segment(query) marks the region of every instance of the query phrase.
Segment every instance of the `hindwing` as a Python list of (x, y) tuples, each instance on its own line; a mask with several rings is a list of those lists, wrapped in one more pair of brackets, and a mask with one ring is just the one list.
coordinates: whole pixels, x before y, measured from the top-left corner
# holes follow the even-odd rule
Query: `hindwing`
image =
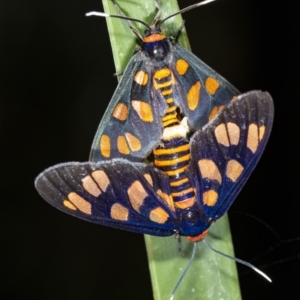
[(96, 163), (90, 162), (82, 163), (74, 162), (59, 164), (46, 170), (37, 177), (35, 181), (36, 188), (42, 197), (53, 206), (64, 212), (84, 220), (103, 225), (141, 233), (163, 236), (174, 234), (174, 221), (176, 218), (174, 210), (168, 205), (169, 190), (167, 177), (144, 164), (132, 163), (122, 159), (116, 159), (111, 161)]
[(236, 101), (232, 102), (220, 112), (216, 118), (205, 126), (203, 130), (195, 133), (191, 141), (191, 148), (190, 177), (194, 182), (198, 196), (197, 198), (199, 205), (203, 206), (207, 216), (213, 220), (220, 218), (229, 208), (255, 167), (265, 147), (271, 131), (274, 114), (274, 111), (272, 99), (267, 92), (254, 91), (239, 96)]
[(267, 92), (253, 91), (240, 96), (226, 107), (210, 122), (202, 130), (198, 130), (191, 138), (191, 159), (187, 171), (187, 175), (195, 191), (199, 219), (192, 220), (188, 218), (188, 210), (176, 209), (171, 195), (169, 177), (155, 168), (152, 164), (134, 163), (124, 159), (114, 159), (110, 161), (78, 163), (77, 162), (60, 164), (46, 170), (39, 175), (35, 182), (36, 188), (44, 199), (57, 208), (76, 217), (95, 223), (126, 230), (160, 236), (165, 236), (177, 233), (182, 235), (195, 236), (200, 234), (210, 226), (211, 222), (221, 217), (229, 208), (256, 165), (264, 149), (271, 130), (274, 113), (272, 99)]

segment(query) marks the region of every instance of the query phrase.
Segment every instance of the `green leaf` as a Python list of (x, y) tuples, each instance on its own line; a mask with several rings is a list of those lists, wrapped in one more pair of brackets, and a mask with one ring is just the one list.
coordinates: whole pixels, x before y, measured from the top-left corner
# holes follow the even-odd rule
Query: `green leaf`
[[(195, 259), (183, 280), (176, 293), (174, 299), (212, 299), (237, 300), (241, 299), (238, 279), (235, 262), (212, 251), (205, 246), (204, 243), (199, 242), (197, 245), (197, 251)], [(154, 297), (157, 300), (164, 300), (169, 299), (172, 291), (189, 260), (192, 253), (193, 244), (184, 238), (181, 238), (181, 253), (179, 250), (179, 242), (173, 237), (156, 237), (144, 235), (146, 243)], [(118, 72), (124, 71), (136, 48), (139, 43), (138, 39), (129, 28), (125, 25), (124, 20), (112, 18), (106, 18), (117, 73)], [(224, 216), (213, 225), (212, 225), (206, 240), (216, 249), (230, 255), (234, 256), (228, 219)], [(157, 12), (153, 0), (119, 0), (117, 2), (125, 15), (136, 18), (145, 22), (151, 24)], [(182, 16), (177, 16), (165, 22), (162, 29), (167, 36), (174, 35), (182, 23)], [(179, 10), (176, 0), (161, 1), (162, 11), (162, 19)], [(118, 14), (110, 0), (103, 0), (103, 4), (105, 12), (111, 14)], [(179, 43), (190, 50), (188, 39), (184, 29), (180, 34)], [(130, 22), (138, 30), (143, 37), (145, 26), (137, 22)]]
[[(202, 299), (200, 300), (212, 299), (237, 300), (241, 299), (235, 262), (212, 251), (203, 243), (199, 242), (197, 245), (197, 250), (195, 258), (191, 266), (175, 294), (174, 299), (183, 299), (187, 298), (191, 300)], [(193, 244), (182, 236), (181, 241), (181, 253), (178, 248), (179, 244), (174, 237), (154, 237), (145, 235), (149, 263), (154, 294), (154, 299), (158, 300), (169, 299), (171, 293), (174, 287), (188, 262), (192, 253)], [(211, 226), (209, 230), (209, 235), (204, 239), (213, 247), (227, 254), (234, 255), (228, 220), (227, 216), (223, 216), (216, 224)]]

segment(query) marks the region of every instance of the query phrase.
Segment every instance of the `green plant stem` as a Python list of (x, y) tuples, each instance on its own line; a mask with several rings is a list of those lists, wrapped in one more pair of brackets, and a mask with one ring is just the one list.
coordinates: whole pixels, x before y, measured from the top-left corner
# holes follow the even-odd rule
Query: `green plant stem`
[[(201, 241), (197, 246), (197, 251), (195, 259), (177, 291), (175, 295), (174, 299), (187, 299), (191, 300), (202, 299), (220, 299), (237, 300), (241, 299), (238, 279), (235, 262), (219, 255), (208, 249)], [(177, 240), (173, 237), (156, 237), (145, 235), (145, 239), (148, 257), (154, 296), (154, 300), (165, 300), (169, 298), (174, 287), (191, 256), (193, 245), (184, 238), (181, 238), (181, 252), (179, 252), (179, 245)], [(138, 44), (138, 40), (131, 30), (125, 25), (124, 21), (119, 19), (106, 18), (117, 73), (118, 72), (124, 71)], [(206, 239), (213, 247), (227, 254), (234, 256), (233, 248), (228, 219), (226, 214), (210, 228), (208, 237)], [(157, 11), (155, 6), (153, 0), (119, 0), (118, 3), (125, 15), (142, 20), (150, 25)], [(164, 23), (163, 28), (164, 33), (168, 36), (175, 34), (182, 23), (182, 16), (177, 16)], [(161, 1), (162, 11), (162, 18), (170, 15), (178, 10), (178, 5), (176, 0)], [(103, 4), (105, 12), (111, 14), (116, 14), (116, 10), (110, 0), (103, 0)], [(188, 39), (184, 28), (180, 35), (178, 42), (183, 46), (190, 49)], [(132, 25), (142, 34), (146, 28), (141, 24), (137, 22), (132, 22)]]

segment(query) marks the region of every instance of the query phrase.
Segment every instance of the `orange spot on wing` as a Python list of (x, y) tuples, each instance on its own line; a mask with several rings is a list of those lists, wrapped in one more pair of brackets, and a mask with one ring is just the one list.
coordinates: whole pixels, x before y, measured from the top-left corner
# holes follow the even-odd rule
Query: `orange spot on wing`
[(124, 136), (118, 136), (117, 143), (118, 151), (123, 154), (128, 154), (130, 153), (126, 140)]
[(240, 138), (240, 130), (239, 125), (238, 127), (235, 123), (229, 122), (227, 124), (228, 133), (231, 146), (232, 145), (238, 145)]
[(128, 108), (126, 104), (122, 103), (118, 103), (114, 110), (113, 114), (111, 115), (117, 119), (121, 121), (125, 121), (127, 119), (128, 113)]
[(211, 160), (207, 159), (201, 159), (203, 160), (199, 160), (198, 164), (202, 177), (211, 180), (216, 180), (220, 185), (222, 182), (222, 178), (219, 170), (215, 163)]
[(266, 127), (263, 125), (259, 127), (259, 141), (261, 141), (263, 139), (265, 132)]
[(190, 110), (195, 110), (197, 107), (200, 100), (200, 92), (201, 86), (200, 81), (198, 81), (192, 86), (188, 92), (187, 97), (188, 105)]
[(150, 104), (147, 103), (139, 100), (132, 100), (131, 103), (132, 106), (138, 114), (141, 120), (142, 120), (145, 122), (153, 122), (154, 118), (152, 112), (152, 110)]
[(218, 81), (217, 81), (213, 78), (212, 77), (208, 77), (205, 82), (205, 87), (208, 92), (210, 95), (214, 95), (217, 90), (218, 89), (220, 85)]
[(123, 221), (127, 221), (128, 219), (129, 214), (129, 210), (125, 207), (122, 205), (118, 203), (116, 203), (112, 205), (110, 214), (113, 219)]
[(152, 210), (151, 211), (149, 217), (151, 221), (161, 224), (165, 223), (169, 217), (168, 213), (161, 208), (162, 207), (158, 207)]
[(129, 188), (128, 187), (127, 193), (129, 197), (130, 202), (133, 208), (138, 212), (139, 212), (140, 206), (142, 206), (144, 202), (144, 200), (148, 195), (148, 194), (145, 190), (140, 181), (136, 180), (136, 182), (135, 180)]
[(214, 106), (211, 111), (209, 117), (209, 121), (213, 119), (218, 113), (218, 111), (219, 113), (222, 109), (223, 111), (224, 105), (219, 105), (221, 106)]
[(218, 199), (218, 193), (216, 191), (212, 190), (209, 190), (203, 193), (203, 203), (208, 206), (214, 206), (216, 203)]
[(256, 124), (252, 123), (251, 125), (250, 123), (248, 130), (247, 143), (247, 147), (254, 153), (256, 152), (258, 145), (259, 142), (258, 137), (258, 126)]
[(95, 182), (90, 175), (88, 175), (82, 179), (82, 185), (83, 187), (87, 192), (95, 197), (98, 197), (101, 193), (101, 191)]
[(184, 75), (186, 73), (188, 68), (189, 68), (189, 64), (184, 60), (183, 59), (179, 59), (178, 61), (177, 59), (176, 65), (176, 69), (180, 76), (181, 74), (181, 76)]
[(215, 128), (215, 136), (219, 144), (221, 144), (228, 147), (230, 145), (227, 134), (227, 130), (225, 124), (223, 123), (219, 125)]
[(214, 106), (211, 111), (210, 115), (209, 116), (209, 122), (211, 120), (217, 115), (218, 111), (219, 111), (217, 106)]
[(138, 71), (135, 76), (134, 79), (135, 82), (140, 85), (144, 85), (143, 86), (147, 84), (148, 82), (148, 74), (146, 72), (142, 71)]
[(68, 200), (64, 200), (63, 203), (64, 206), (72, 210), (77, 210), (77, 208)]
[(99, 186), (101, 188), (102, 192), (105, 192), (107, 188), (110, 183), (110, 181), (106, 174), (103, 170), (95, 170), (97, 171), (93, 171), (91, 175), (93, 175), (92, 176)]
[(167, 194), (163, 192), (159, 189), (158, 188), (157, 193), (170, 208), (173, 211), (175, 211), (174, 202), (172, 196)]
[(130, 148), (133, 152), (137, 151), (141, 149), (141, 144), (140, 140), (133, 135), (127, 132), (128, 133), (125, 133), (126, 138), (129, 146)]
[(153, 182), (152, 178), (150, 174), (146, 173), (145, 175), (144, 173), (144, 176), (148, 183), (152, 186), (153, 186)]
[(79, 210), (84, 213), (90, 215), (91, 213), (91, 204), (75, 192), (71, 192), (70, 194), (69, 192), (68, 198), (73, 205)]
[(103, 156), (108, 158), (109, 156), (110, 158), (110, 152), (111, 148), (110, 143), (110, 137), (106, 135), (102, 135), (100, 139), (100, 151)]
[(242, 173), (244, 169), (244, 168), (238, 161), (234, 160), (229, 160), (231, 161), (228, 161), (226, 169), (226, 176), (234, 182), (236, 182)]

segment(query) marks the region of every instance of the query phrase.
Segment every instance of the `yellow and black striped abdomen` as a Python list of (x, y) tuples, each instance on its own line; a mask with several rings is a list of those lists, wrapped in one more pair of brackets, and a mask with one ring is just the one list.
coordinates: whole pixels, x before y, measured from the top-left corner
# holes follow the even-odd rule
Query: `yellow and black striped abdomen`
[(175, 204), (178, 208), (183, 209), (190, 207), (194, 204), (195, 200), (195, 194), (194, 189), (191, 184), (185, 172), (188, 167), (190, 160), (190, 148), (189, 141), (185, 138), (174, 138), (170, 140), (162, 140), (163, 146), (159, 146), (158, 148), (153, 151), (155, 159), (154, 161), (154, 165), (163, 172), (168, 175), (170, 183), (170, 188), (172, 197)]
[(154, 74), (153, 78), (153, 82), (154, 86), (158, 93), (160, 93), (164, 98), (168, 107), (165, 115), (162, 119), (163, 126), (164, 128), (179, 124), (179, 121), (177, 117), (177, 107), (174, 102), (173, 95), (173, 86), (175, 82), (173, 75), (170, 69), (168, 68), (164, 68), (157, 70)]

